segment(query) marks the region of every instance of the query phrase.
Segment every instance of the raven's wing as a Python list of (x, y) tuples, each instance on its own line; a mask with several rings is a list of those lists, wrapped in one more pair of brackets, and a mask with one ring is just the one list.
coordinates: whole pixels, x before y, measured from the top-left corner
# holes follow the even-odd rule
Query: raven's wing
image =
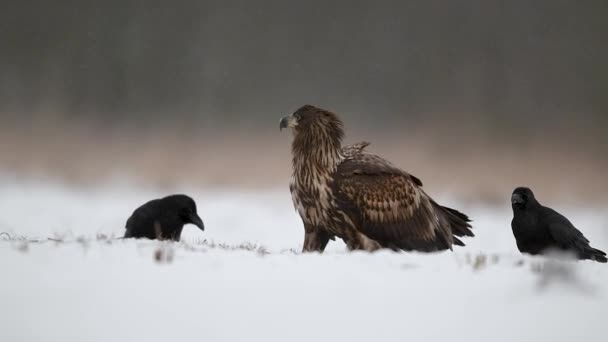
[(127, 220), (125, 225), (126, 231), (124, 237), (131, 237), (154, 236), (154, 232), (151, 232), (153, 223), (153, 218), (158, 215), (158, 209), (160, 201), (161, 200), (155, 199), (144, 204), (137, 208)]
[(589, 245), (589, 240), (565, 217), (554, 210), (549, 208), (544, 208), (544, 212), (543, 219), (548, 228), (550, 234), (555, 241), (561, 246), (565, 248), (583, 248)]
[(559, 246), (572, 251), (576, 253), (579, 258), (595, 260), (601, 262), (606, 262), (606, 253), (590, 246), (590, 241), (565, 217), (554, 210), (546, 207), (545, 206), (543, 219), (545, 220), (550, 234)]

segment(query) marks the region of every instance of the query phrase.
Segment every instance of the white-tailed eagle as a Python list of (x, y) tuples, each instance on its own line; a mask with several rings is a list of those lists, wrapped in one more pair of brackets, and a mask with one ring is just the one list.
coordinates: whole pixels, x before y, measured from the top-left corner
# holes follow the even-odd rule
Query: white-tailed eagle
[(427, 252), (451, 249), (453, 245), (465, 246), (459, 237), (473, 235), (468, 217), (456, 210), (439, 205), (423, 191), (421, 181), (380, 157), (365, 151), (368, 143), (362, 143), (346, 147), (342, 147), (343, 125), (337, 114), (306, 104), (293, 114), (280, 119), (280, 128), (292, 128), (294, 135), (292, 151), (293, 174), (290, 187), (294, 205), (303, 220), (305, 231), (303, 251), (323, 251), (330, 239), (338, 237), (344, 240), (349, 249), (373, 251), (382, 248), (407, 251), (414, 250)]

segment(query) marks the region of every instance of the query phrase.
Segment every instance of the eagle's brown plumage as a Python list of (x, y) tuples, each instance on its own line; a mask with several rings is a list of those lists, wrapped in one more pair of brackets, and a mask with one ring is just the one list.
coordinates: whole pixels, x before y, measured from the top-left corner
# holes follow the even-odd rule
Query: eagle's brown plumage
[(323, 251), (329, 240), (336, 236), (344, 240), (350, 249), (361, 249), (371, 251), (381, 248), (400, 250), (434, 251), (450, 249), (455, 245), (465, 246), (457, 237), (473, 235), (467, 216), (455, 210), (439, 205), (422, 190), (422, 181), (401, 170), (382, 158), (365, 151), (369, 143), (365, 142), (342, 148), (343, 125), (336, 114), (306, 104), (290, 116), (282, 118), (280, 128), (292, 127), (294, 134), (292, 149), (293, 174), (290, 188), (294, 204), (303, 221), (305, 229), (304, 251)]

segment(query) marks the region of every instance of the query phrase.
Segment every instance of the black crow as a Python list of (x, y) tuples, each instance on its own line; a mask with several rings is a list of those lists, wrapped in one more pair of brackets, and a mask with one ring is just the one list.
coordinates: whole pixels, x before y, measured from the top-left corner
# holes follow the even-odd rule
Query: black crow
[(179, 241), (184, 224), (194, 224), (204, 231), (204, 226), (203, 222), (197, 213), (196, 205), (193, 199), (185, 195), (172, 195), (159, 199), (152, 200), (137, 208), (129, 218), (126, 223), (126, 227), (125, 238), (144, 238), (164, 240), (168, 239), (176, 241)]
[(608, 262), (605, 252), (591, 247), (587, 238), (566, 218), (554, 210), (541, 205), (536, 199), (530, 188), (520, 187), (514, 190), (511, 199), (514, 216), (511, 224), (518, 248), (523, 253), (535, 255), (553, 251), (560, 251), (574, 254), (578, 259), (589, 259), (604, 263)]

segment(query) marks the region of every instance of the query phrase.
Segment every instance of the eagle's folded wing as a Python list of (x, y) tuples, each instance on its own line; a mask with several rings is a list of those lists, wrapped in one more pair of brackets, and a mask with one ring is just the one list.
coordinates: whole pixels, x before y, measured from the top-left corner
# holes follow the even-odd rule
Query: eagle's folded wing
[(390, 246), (397, 249), (414, 250), (435, 250), (443, 248), (451, 248), (453, 241), (448, 222), (444, 221), (443, 215), (436, 213), (436, 205), (421, 188), (422, 184), (418, 179), (395, 167), (387, 161), (377, 156), (365, 152), (344, 160), (339, 166), (334, 179), (338, 204), (351, 219), (362, 233), (386, 246)]

